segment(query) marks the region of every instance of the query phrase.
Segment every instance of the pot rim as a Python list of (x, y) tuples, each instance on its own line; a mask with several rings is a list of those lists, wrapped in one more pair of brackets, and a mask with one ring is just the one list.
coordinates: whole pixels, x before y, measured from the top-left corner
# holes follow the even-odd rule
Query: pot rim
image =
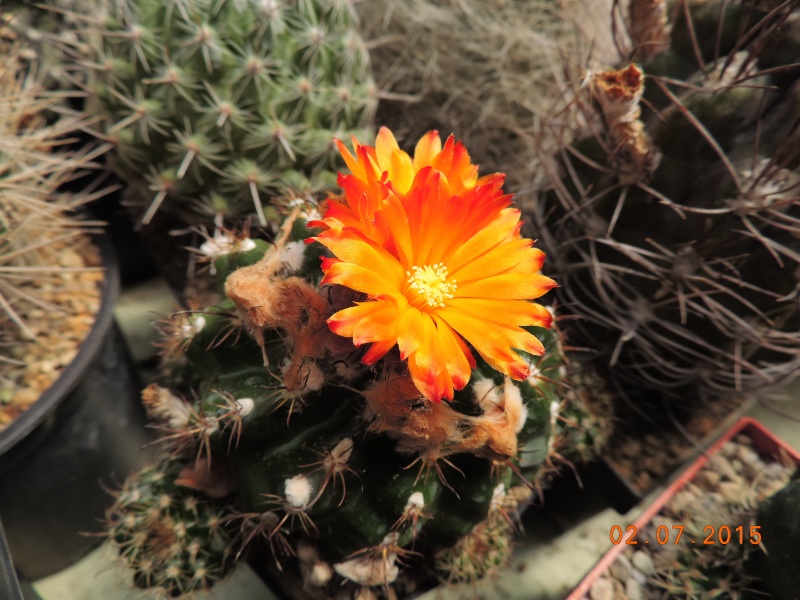
[(113, 323), (115, 306), (120, 292), (120, 276), (113, 247), (105, 230), (90, 235), (90, 240), (99, 250), (104, 276), (100, 287), (101, 302), (92, 327), (80, 346), (76, 355), (51, 386), (42, 393), (38, 400), (0, 432), (0, 460), (13, 448), (35, 430), (62, 402), (76, 385), (85, 371), (92, 363), (101, 349), (103, 341)]

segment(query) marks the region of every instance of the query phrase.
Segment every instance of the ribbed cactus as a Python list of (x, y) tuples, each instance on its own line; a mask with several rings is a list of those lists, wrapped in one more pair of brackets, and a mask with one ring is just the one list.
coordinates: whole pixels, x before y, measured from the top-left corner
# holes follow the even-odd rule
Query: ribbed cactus
[(552, 190), (541, 198), (537, 212), (543, 246), (552, 250), (563, 305), (577, 316), (569, 335), (574, 344), (594, 348), (620, 394), (634, 400), (633, 408), (648, 400), (651, 408), (667, 397), (673, 408), (689, 408), (702, 401), (785, 381), (800, 372), (800, 314), (798, 307), (800, 243), (798, 184), (800, 97), (797, 63), (800, 52), (800, 3), (693, 1), (673, 3), (633, 0), (628, 28), (635, 34), (630, 59), (646, 62), (588, 73), (583, 85), (586, 114), (596, 121), (596, 135), (562, 154), (561, 174), (551, 173)]
[(284, 0), (136, 0), (112, 3), (105, 18), (95, 16), (87, 38), (96, 43), (96, 82), (92, 90), (106, 119), (105, 134), (116, 145), (111, 162), (119, 174), (133, 186), (133, 198), (146, 208), (141, 219), (147, 223), (160, 208), (178, 214), (191, 224), (211, 224), (216, 217), (229, 219), (255, 213), (263, 226), (267, 222), (264, 212), (272, 197), (292, 191), (301, 195), (335, 186), (336, 156), (333, 135), (348, 136), (369, 127), (378, 96), (371, 76), (368, 54), (347, 0), (288, 1)]
[[(397, 170), (405, 154), (398, 151), (386, 178), (374, 179), (358, 170), (369, 164), (345, 154), (354, 175), (339, 176), (346, 197), (328, 199), (324, 218), (305, 223), (301, 207), (295, 207), (270, 245), (233, 235), (215, 261), (216, 276), (226, 297), (217, 307), (176, 314), (161, 327), (169, 335), (163, 346), (180, 380), (188, 382), (180, 395), (153, 384), (142, 396), (169, 455), (157, 470), (161, 478), (158, 489), (177, 490), (171, 502), (203, 496), (215, 514), (229, 513), (222, 521), (228, 550), (202, 556), (204, 572), (224, 573), (237, 557), (260, 546), (269, 548), (280, 565), (299, 564), (304, 583), (322, 598), (342, 588), (401, 586), (413, 572), (452, 581), (475, 580), (506, 560), (515, 516), (565, 459), (564, 430), (576, 426), (564, 403), (571, 366), (566, 364), (556, 329), (529, 326), (514, 336), (542, 354), (519, 353), (522, 369), (512, 377), (499, 371), (512, 357), (478, 346), (468, 382), (453, 376), (453, 389), (437, 388), (429, 377), (422, 354), (429, 339), (418, 339), (416, 351), (403, 345), (376, 357), (376, 343), (364, 352), (367, 323), (356, 326), (356, 339), (350, 339), (340, 323), (380, 301), (334, 280), (354, 257), (351, 242), (338, 246), (346, 232), (337, 229), (361, 176), (393, 197), (405, 184), (412, 185), (403, 198), (411, 219), (415, 187), (438, 171), (441, 186), (463, 186), (458, 203), (474, 196), (486, 202), (462, 217), (471, 222), (505, 201), (496, 185), (496, 179), (458, 180), (463, 148), (449, 140), (438, 156), (430, 135), (433, 152), (418, 148), (414, 161), (434, 163), (436, 168), (416, 166), (414, 185)], [(446, 316), (458, 303), (457, 288), (470, 289), (468, 270), (459, 284), (443, 275), (456, 259), (445, 254), (435, 267), (408, 269), (403, 294), (422, 308), (409, 308), (402, 319)], [(110, 519), (111, 532), (124, 558), (132, 545), (149, 550), (131, 538), (150, 539), (151, 532), (117, 525), (128, 520), (161, 529), (163, 517), (175, 518), (171, 508), (141, 520), (130, 511), (153, 513), (153, 504), (126, 500), (153, 473), (152, 469), (128, 482)], [(194, 586), (197, 576), (187, 567), (183, 580), (141, 572), (140, 564), (174, 564), (161, 558), (137, 556), (130, 565), (139, 572), (135, 581), (176, 595)], [(502, 234), (496, 249), (540, 257), (512, 224), (519, 211), (502, 210), (511, 237)], [(543, 326), (553, 318), (545, 308), (516, 299), (506, 306), (533, 313)], [(392, 217), (388, 204), (361, 225), (368, 228)], [(504, 268), (486, 263), (482, 269), (505, 268), (510, 273), (539, 264), (506, 262)], [(387, 149), (380, 138), (372, 160), (386, 165)], [(499, 232), (489, 228), (477, 233), (476, 244)], [(449, 356), (440, 345), (432, 360), (438, 364)], [(357, 155), (365, 159), (373, 149), (357, 145)], [(547, 287), (549, 280), (533, 273), (528, 278)], [(360, 258), (368, 263), (377, 257), (365, 250)], [(180, 535), (187, 543), (207, 534)], [(379, 316), (368, 325), (379, 328), (386, 320)], [(323, 252), (325, 243), (338, 258)], [(488, 539), (495, 550), (483, 552)], [(414, 239), (424, 245), (425, 233)], [(514, 318), (509, 312), (494, 318)]]

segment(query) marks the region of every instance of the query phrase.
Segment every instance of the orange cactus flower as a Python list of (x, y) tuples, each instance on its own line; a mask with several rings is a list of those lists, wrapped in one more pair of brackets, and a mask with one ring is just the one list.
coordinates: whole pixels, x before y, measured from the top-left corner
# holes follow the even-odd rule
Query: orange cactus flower
[(545, 351), (536, 337), (521, 327), (532, 325), (549, 327), (552, 317), (545, 308), (531, 301), (557, 285), (540, 271), (545, 255), (520, 234), (520, 211), (511, 207), (511, 196), (502, 194), (503, 174), (495, 174), (479, 178), (464, 146), (450, 135), (443, 147), (436, 131), (429, 132), (417, 144), (413, 158), (399, 148), (390, 130), (382, 128), (373, 147), (363, 146), (354, 140), (355, 157), (339, 142), (341, 152), (352, 173), (338, 177), (345, 194), (340, 198), (330, 198), (323, 218), (308, 225), (324, 228), (323, 232), (308, 240), (323, 243), (336, 258), (323, 258), (324, 283), (339, 284), (366, 294), (366, 300), (333, 314), (327, 322), (334, 333), (353, 338), (354, 345), (372, 344), (361, 360), (372, 365), (397, 344), (416, 386), (425, 397), (435, 402), (453, 398), (454, 389), (463, 389), (475, 365), (471, 347), (494, 369), (521, 381), (529, 376), (528, 364), (515, 350), (540, 355)]

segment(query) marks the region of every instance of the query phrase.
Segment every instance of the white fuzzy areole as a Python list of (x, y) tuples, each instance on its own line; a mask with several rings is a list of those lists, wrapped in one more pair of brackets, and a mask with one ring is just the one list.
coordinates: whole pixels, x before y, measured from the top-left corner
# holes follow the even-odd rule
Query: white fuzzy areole
[(303, 388), (305, 392), (311, 392), (320, 390), (325, 382), (325, 378), (323, 372), (315, 362), (309, 362), (305, 365), (308, 367), (308, 373), (305, 382), (305, 387)]
[(555, 401), (551, 401), (549, 409), (551, 418), (551, 420), (555, 420), (559, 414), (560, 403), (559, 402), (554, 400)]
[(500, 506), (506, 497), (506, 491), (504, 483), (499, 483), (494, 489), (492, 494), (492, 498), (490, 503), (490, 507), (493, 508)]
[(493, 380), (486, 378), (480, 378), (475, 380), (472, 386), (476, 403), (481, 407), (484, 413), (489, 412), (503, 405), (498, 392), (497, 385)]
[(414, 510), (414, 509), (419, 510), (423, 509), (425, 505), (424, 497), (422, 493), (418, 491), (414, 491), (409, 497), (405, 506), (405, 511)]
[(396, 564), (397, 556), (396, 552), (388, 551), (388, 548), (395, 547), (399, 539), (397, 532), (390, 532), (382, 541), (381, 546), (387, 546), (387, 551), (378, 553), (369, 552), (357, 557), (334, 565), (335, 571), (342, 576), (364, 586), (376, 586), (394, 582), (398, 576), (400, 569)]
[(241, 239), (237, 245), (237, 252), (247, 252), (256, 248), (256, 242), (250, 238)]
[(183, 429), (189, 425), (192, 417), (191, 405), (165, 388), (160, 388), (159, 393), (160, 406), (155, 413), (158, 417), (166, 421), (171, 428), (176, 429)]
[(352, 439), (348, 437), (344, 437), (331, 451), (331, 458), (335, 465), (342, 466), (347, 464), (354, 448), (354, 443)]
[(238, 399), (235, 402), (238, 412), (241, 417), (246, 417), (250, 415), (253, 411), (255, 402), (252, 398), (247, 397)]
[(301, 474), (284, 481), (284, 493), (286, 500), (292, 507), (300, 509), (307, 507), (308, 503), (310, 502), (313, 491), (311, 482), (306, 476)]
[(300, 271), (302, 267), (307, 244), (303, 240), (290, 242), (284, 246), (280, 251), (278, 260), (285, 265), (292, 271)]
[[(302, 389), (294, 389), (290, 392), (299, 395), (316, 391), (322, 388), (325, 382), (325, 376), (315, 361), (311, 360), (306, 360), (303, 364), (304, 373), (301, 379)], [(281, 372), (285, 379), (287, 371), (294, 366), (289, 359), (285, 359), (281, 367)]]
[(190, 338), (202, 331), (206, 324), (206, 320), (204, 316), (198, 315), (193, 319), (188, 322), (181, 327), (181, 332), (186, 338)]
[(233, 251), (236, 240), (232, 235), (220, 230), (215, 230), (213, 237), (209, 238), (199, 247), (199, 251), (207, 257), (214, 258), (228, 254)]
[(333, 571), (327, 563), (323, 562), (316, 562), (311, 569), (306, 579), (307, 583), (316, 587), (326, 586), (333, 576)]
[(520, 389), (513, 383), (507, 379), (504, 385), (504, 396), (503, 400), (504, 402), (503, 406), (507, 415), (511, 418), (516, 418), (516, 422), (510, 423), (517, 434), (523, 427), (527, 418), (528, 412), (525, 406), (522, 398)]
[(531, 364), (529, 367), (529, 374), (526, 381), (531, 385), (535, 386), (540, 382), (538, 381), (542, 374), (542, 371), (535, 365)]

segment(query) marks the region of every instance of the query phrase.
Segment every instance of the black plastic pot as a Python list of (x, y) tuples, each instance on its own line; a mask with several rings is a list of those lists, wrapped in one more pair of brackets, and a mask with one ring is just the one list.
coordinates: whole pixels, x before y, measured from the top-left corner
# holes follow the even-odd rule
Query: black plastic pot
[(2, 523), (0, 523), (0, 598), (7, 600), (22, 600), (23, 596), (14, 569), (6, 542)]
[(94, 325), (73, 361), (50, 388), (23, 414), (0, 434), (0, 512), (14, 565), (23, 579), (34, 580), (61, 570), (77, 561), (101, 541), (102, 517), (113, 499), (103, 486), (115, 487), (131, 471), (140, 467), (143, 460), (142, 447), (149, 441), (139, 395), (140, 387), (133, 363), (113, 317), (113, 310), (119, 294), (119, 271), (111, 245), (104, 235), (94, 238), (100, 250), (105, 270), (101, 305)]

